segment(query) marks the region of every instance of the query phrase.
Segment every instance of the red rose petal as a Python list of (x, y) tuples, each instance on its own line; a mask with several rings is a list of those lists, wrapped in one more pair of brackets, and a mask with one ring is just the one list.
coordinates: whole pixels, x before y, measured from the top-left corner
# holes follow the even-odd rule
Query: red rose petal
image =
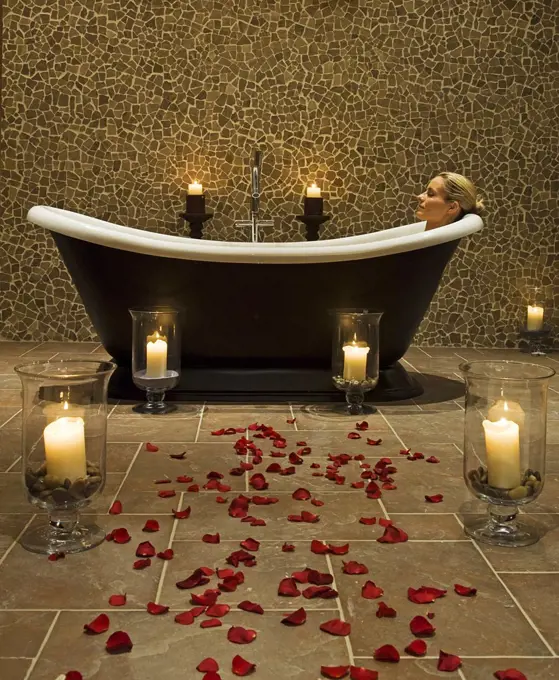
[(171, 549), (166, 549), (166, 550), (158, 552), (157, 557), (164, 560), (169, 560), (173, 559), (174, 555), (174, 551)]
[(290, 419), (286, 419), (286, 423), (289, 424), (294, 424), (296, 422), (296, 418), (288, 418)]
[(63, 552), (55, 552), (57, 553), (52, 553), (48, 555), (48, 561), (54, 562), (65, 558), (65, 553)]
[(342, 570), (344, 574), (355, 575), (364, 574), (368, 573), (368, 568), (363, 564), (359, 563), (355, 561), (343, 562), (343, 566), (344, 565)]
[(347, 622), (342, 621), (339, 619), (333, 619), (320, 625), (321, 630), (335, 636), (346, 636), (350, 634), (351, 630), (351, 624)]
[(241, 547), (242, 547), (247, 550), (253, 552), (255, 552), (259, 550), (260, 542), (256, 540), (251, 538), (247, 538), (240, 543)]
[(324, 505), (324, 501), (319, 500), (319, 499), (314, 498), (312, 499), (311, 500), (311, 504), (312, 504), (317, 507), (321, 507)]
[(211, 618), (213, 619), (208, 619), (203, 621), (200, 623), (200, 627), (206, 629), (206, 628), (210, 628), (222, 626), (222, 622), (221, 620), (216, 618)]
[(327, 585), (314, 585), (308, 587), (302, 592), (303, 596), (307, 599), (321, 598), (326, 599), (331, 599), (338, 596), (338, 592)]
[(205, 612), (207, 616), (212, 617), (216, 617), (220, 618), (226, 615), (230, 610), (230, 606), (226, 604), (217, 604), (217, 603), (210, 606)]
[[(256, 668), (256, 664), (250, 662), (246, 660), (239, 655), (236, 655), (232, 661), (232, 671), (234, 675), (243, 677), (249, 675)], [(294, 418), (292, 422), (294, 422)]]
[(131, 537), (129, 533), (126, 528), (118, 528), (111, 532), (113, 541), (118, 544), (124, 544), (130, 541)]
[(172, 459), (179, 460), (184, 460), (185, 456), (186, 458), (187, 453), (188, 452), (184, 451), (179, 454), (170, 454), (170, 456), (168, 456)]
[(174, 490), (162, 490), (157, 493), (158, 497), (163, 498), (170, 498), (176, 496), (176, 491)]
[(299, 488), (293, 492), (292, 497), (295, 500), (308, 500), (311, 498), (311, 494), (307, 489), (301, 488)]
[(425, 604), (434, 602), (437, 599), (442, 597), (446, 594), (446, 590), (439, 589), (432, 587), (422, 586), (418, 589), (408, 588), (408, 600), (417, 604)]
[(376, 618), (394, 618), (397, 614), (396, 610), (390, 607), (381, 601), (378, 605), (378, 608), (376, 614)]
[(118, 515), (122, 513), (123, 507), (121, 501), (117, 500), (111, 505), (111, 506), (109, 510), (109, 514), (114, 515)]
[(223, 428), (213, 431), (211, 431), (211, 435), (214, 436), (221, 436), (225, 434), (225, 429)]
[(451, 672), (457, 670), (462, 664), (461, 660), (459, 656), (446, 653), (444, 651), (440, 651), (439, 660), (438, 659), (437, 669), (440, 671), (446, 671)]
[(204, 534), (202, 538), (202, 541), (210, 544), (219, 544), (220, 542), (220, 535), (221, 534), (217, 533), (213, 535), (211, 534)]
[(210, 580), (204, 573), (201, 569), (196, 569), (188, 578), (183, 580), (176, 583), (176, 586), (180, 589), (190, 589), (199, 586), (206, 585)]
[(369, 518), (365, 517), (361, 517), (359, 521), (361, 524), (371, 526), (371, 525), (375, 525), (377, 521), (376, 517), (371, 517)]
[(178, 511), (174, 509), (172, 510), (173, 514), (176, 519), (186, 519), (190, 517), (191, 512), (191, 508), (189, 505), (186, 509), (179, 511)]
[(425, 656), (427, 649), (427, 645), (425, 641), (420, 639), (415, 639), (405, 648), (405, 652), (409, 655), (419, 657)]
[(146, 450), (150, 452), (155, 452), (159, 451), (159, 447), (149, 442), (147, 442), (146, 445)]
[(236, 606), (240, 609), (252, 613), (259, 614), (263, 614), (264, 610), (260, 604), (254, 603), (246, 600), (241, 602)]
[(350, 487), (358, 489), (364, 488), (364, 481), (360, 481), (356, 482), (352, 482)]
[(422, 616), (415, 616), (410, 623), (410, 629), (413, 635), (417, 637), (429, 637), (435, 634), (435, 628), (428, 619)]
[(282, 624), (290, 626), (298, 626), (303, 624), (306, 622), (307, 616), (306, 612), (304, 608), (300, 608), (295, 611), (282, 619), (281, 622)]
[(527, 677), (521, 672), (515, 669), (509, 669), (501, 671), (496, 671), (493, 676), (499, 680), (527, 680)]
[(139, 544), (136, 551), (136, 557), (151, 557), (155, 556), (156, 552), (154, 546), (148, 541)]
[(123, 631), (115, 631), (108, 639), (106, 643), (106, 651), (112, 654), (116, 654), (130, 652), (133, 646), (133, 644), (128, 634)]
[(319, 515), (303, 510), (301, 513), (301, 518), (303, 522), (310, 523), (316, 523), (320, 521), (320, 519)]
[(108, 601), (111, 606), (124, 606), (126, 603), (127, 598), (126, 594), (115, 594), (110, 596)]
[(316, 540), (312, 540), (311, 545), (311, 552), (315, 553), (316, 554), (325, 554), (329, 552), (329, 549), (327, 545), (320, 541)]
[(367, 421), (364, 421), (360, 423), (358, 422), (356, 423), (355, 428), (359, 431), (365, 431), (369, 429), (369, 425)]
[(200, 672), (204, 673), (211, 672), (217, 672), (219, 669), (219, 665), (217, 661), (213, 658), (209, 657), (200, 662), (196, 668)]
[(331, 544), (328, 545), (329, 552), (332, 554), (337, 555), (344, 555), (348, 553), (349, 551), (349, 543), (339, 546), (334, 546)]
[(390, 645), (384, 645), (374, 651), (374, 657), (377, 661), (392, 662), (397, 662), (401, 659), (398, 650), (394, 646)]
[(443, 494), (435, 494), (435, 495), (428, 496), (430, 495), (425, 495), (425, 500), (430, 503), (438, 503), (442, 502), (443, 498)]
[(405, 542), (408, 540), (408, 535), (403, 530), (396, 527), (392, 525), (386, 527), (383, 536), (376, 538), (377, 542), (392, 544), (396, 543)]
[(109, 629), (110, 623), (109, 617), (106, 614), (102, 613), (95, 618), (92, 622), (84, 625), (84, 631), (90, 634), (98, 634), (106, 632)]
[(73, 671), (68, 671), (65, 675), (65, 676), (64, 680), (83, 680), (83, 678), (82, 674), (78, 671), (72, 670)]
[(144, 532), (150, 532), (150, 533), (159, 531), (160, 527), (160, 526), (157, 520), (153, 519), (148, 519), (145, 524), (142, 530)]
[(183, 476), (179, 476), (176, 478), (176, 482), (179, 483), (189, 484), (193, 481), (193, 477), (182, 475)]
[(292, 578), (285, 578), (281, 580), (278, 589), (278, 595), (282, 596), (293, 597), (297, 597), (301, 594), (297, 587), (296, 581)]
[(193, 593), (191, 596), (191, 600), (192, 604), (199, 605), (205, 607), (211, 606), (215, 604), (220, 594), (219, 590), (213, 589), (207, 589), (203, 594), (199, 594)]
[(382, 438), (380, 438), (376, 440), (371, 438), (367, 438), (367, 444), (371, 446), (377, 446), (381, 444), (382, 442)]
[(294, 465), (299, 465), (303, 464), (303, 458), (302, 458), (297, 454), (293, 452), (293, 453), (290, 454), (288, 459), (291, 464)]
[(170, 478), (166, 477), (166, 478), (159, 479), (154, 481), (154, 484), (158, 485), (163, 484), (167, 484), (171, 483), (172, 480)]
[(149, 614), (156, 615), (161, 615), (167, 613), (169, 610), (169, 606), (160, 605), (153, 602), (148, 602), (147, 606), (147, 610)]
[(194, 622), (195, 618), (191, 611), (186, 611), (176, 615), (174, 619), (176, 623), (183, 625), (190, 625)]
[(361, 435), (357, 432), (350, 432), (347, 436), (348, 439), (357, 440), (357, 439), (361, 439)]
[(227, 502), (227, 499), (221, 496), (217, 496), (216, 498), (216, 502), (219, 503), (223, 504)]
[(379, 675), (377, 671), (367, 669), (363, 667), (350, 666), (350, 680), (378, 680)]
[(199, 492), (199, 486), (198, 484), (194, 484), (186, 488), (187, 493), (188, 492), (195, 493)]
[(393, 526), (393, 524), (392, 520), (385, 518), (379, 518), (379, 525), (383, 527), (384, 528), (391, 526)]
[(376, 585), (373, 581), (368, 580), (362, 587), (361, 594), (363, 598), (368, 599), (376, 599), (380, 597), (384, 594), (384, 590)]
[(150, 557), (145, 559), (140, 559), (134, 562), (133, 565), (133, 569), (138, 570), (142, 570), (150, 566), (151, 566), (151, 561)]
[(234, 626), (229, 629), (227, 635), (227, 639), (231, 642), (238, 644), (246, 644), (250, 643), (256, 639), (257, 635), (256, 631), (251, 629), (246, 629), (240, 626)]
[(457, 594), (461, 596), (469, 597), (471, 596), (475, 596), (477, 592), (476, 588), (464, 586), (459, 584), (454, 584), (454, 589)]
[(282, 552), (294, 552), (295, 550), (295, 546), (292, 544), (284, 543), (282, 546)]
[(343, 678), (347, 676), (349, 672), (349, 666), (335, 666), (329, 667), (325, 666), (321, 666), (321, 672), (324, 677), (332, 679), (336, 679)]
[(427, 458), (426, 457), (426, 462), (434, 464), (440, 463), (440, 459), (435, 456), (431, 456)]

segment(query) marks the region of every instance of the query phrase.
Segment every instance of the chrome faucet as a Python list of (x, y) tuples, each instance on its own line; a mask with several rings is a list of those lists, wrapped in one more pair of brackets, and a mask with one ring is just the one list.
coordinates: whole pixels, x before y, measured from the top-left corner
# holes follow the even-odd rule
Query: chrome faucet
[(260, 194), (262, 159), (262, 152), (257, 149), (254, 152), (251, 164), (251, 197), (250, 220), (241, 220), (235, 222), (236, 226), (243, 227), (251, 227), (251, 238), (252, 242), (258, 242), (259, 238), (259, 228), (274, 226), (274, 220), (259, 220), (260, 202)]

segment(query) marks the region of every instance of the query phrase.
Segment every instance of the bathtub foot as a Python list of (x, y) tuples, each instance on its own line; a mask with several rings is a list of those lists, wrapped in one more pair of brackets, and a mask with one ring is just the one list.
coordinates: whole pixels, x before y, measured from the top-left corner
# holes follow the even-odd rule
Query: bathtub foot
[(167, 403), (164, 401), (165, 395), (165, 390), (158, 390), (148, 389), (146, 392), (146, 402), (135, 406), (132, 410), (137, 413), (155, 415), (161, 415), (170, 413), (176, 410), (176, 405)]

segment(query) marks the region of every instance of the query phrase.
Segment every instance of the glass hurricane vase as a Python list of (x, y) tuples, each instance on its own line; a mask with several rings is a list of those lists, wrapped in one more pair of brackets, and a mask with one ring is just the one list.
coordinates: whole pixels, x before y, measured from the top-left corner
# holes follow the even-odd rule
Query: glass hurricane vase
[(518, 519), (519, 509), (535, 500), (541, 492), (545, 481), (547, 394), (549, 380), (555, 373), (552, 369), (534, 364), (509, 361), (476, 361), (460, 365), (466, 384), (466, 402), (464, 444), (464, 474), (467, 486), (474, 495), (488, 503), (488, 516), (467, 524), (465, 530), (468, 535), (482, 542), (503, 546), (524, 546), (537, 542), (539, 535), (537, 528), (525, 519)]
[(79, 511), (88, 505), (103, 489), (106, 477), (107, 390), (109, 378), (116, 367), (112, 362), (76, 359), (22, 364), (15, 368), (23, 387), (22, 465), (24, 486), (30, 503), (48, 511), (49, 523), (26, 531), (21, 540), (23, 547), (34, 552), (47, 554), (80, 552), (94, 547), (104, 540), (105, 534), (97, 525), (80, 522)]
[(129, 310), (133, 320), (132, 375), (134, 384), (141, 389), (146, 391), (146, 402), (134, 407), (134, 411), (141, 414), (162, 415), (176, 410), (176, 406), (164, 402), (166, 392), (178, 384), (181, 370), (181, 352), (180, 329), (178, 318), (179, 312), (171, 308), (139, 308)]
[(379, 377), (379, 326), (382, 313), (365, 310), (336, 310), (335, 315), (335, 321), (332, 350), (332, 377), (335, 387), (345, 392), (347, 406), (345, 410), (348, 415), (361, 415), (377, 412), (375, 407), (364, 403), (365, 393), (373, 389), (377, 385)]

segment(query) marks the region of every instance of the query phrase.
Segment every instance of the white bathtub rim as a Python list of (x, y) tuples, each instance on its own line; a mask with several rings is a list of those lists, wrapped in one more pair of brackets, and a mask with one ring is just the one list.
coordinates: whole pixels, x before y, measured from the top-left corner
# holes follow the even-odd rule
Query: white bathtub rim
[(46, 206), (35, 206), (29, 210), (27, 217), (29, 221), (52, 231), (95, 244), (142, 254), (178, 259), (220, 262), (287, 264), (301, 264), (366, 259), (421, 249), (462, 238), (481, 230), (484, 224), (479, 216), (470, 213), (456, 223), (437, 229), (424, 232), (425, 221), (363, 235), (313, 242), (279, 243), (261, 243), (229, 242), (202, 240), (156, 233), (115, 224), (63, 209)]

